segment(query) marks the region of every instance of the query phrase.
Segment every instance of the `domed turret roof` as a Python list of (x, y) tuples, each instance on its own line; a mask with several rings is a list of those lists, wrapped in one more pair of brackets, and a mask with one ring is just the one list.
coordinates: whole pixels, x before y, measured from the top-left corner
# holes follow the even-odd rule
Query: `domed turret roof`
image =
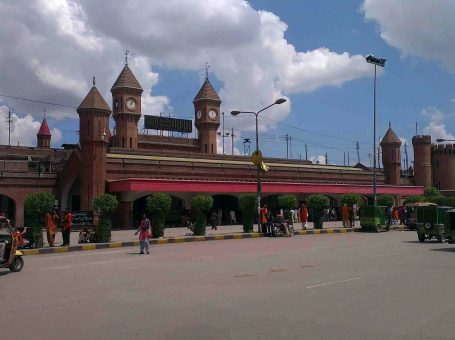
[(208, 78), (206, 78), (206, 79), (196, 96), (193, 101), (193, 103), (200, 100), (209, 100), (220, 101), (221, 103), (221, 100), (217, 93), (211, 84)]
[(102, 110), (111, 111), (110, 107), (99, 92), (95, 86), (93, 86), (87, 95), (81, 103), (77, 109), (78, 112), (81, 109), (97, 109)]
[(46, 118), (43, 118), (43, 120), (41, 124), (40, 128), (37, 134), (37, 136), (51, 136), (51, 133), (47, 123)]
[(142, 90), (142, 88), (131, 70), (127, 64), (126, 64), (119, 75), (111, 89), (111, 91), (116, 88), (132, 88)]
[(397, 144), (401, 145), (402, 144), (401, 141), (391, 127), (389, 127), (380, 144)]

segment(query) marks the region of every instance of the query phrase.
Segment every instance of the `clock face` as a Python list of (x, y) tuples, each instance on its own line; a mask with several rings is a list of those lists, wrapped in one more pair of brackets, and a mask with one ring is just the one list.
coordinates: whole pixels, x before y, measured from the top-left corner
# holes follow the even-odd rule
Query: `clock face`
[(208, 114), (208, 115), (211, 120), (215, 120), (217, 117), (217, 112), (214, 110), (210, 110)]
[(115, 109), (118, 109), (119, 105), (119, 101), (117, 99), (116, 101), (115, 99), (114, 104)]
[(202, 115), (202, 113), (203, 112), (199, 111), (197, 113), (197, 119), (201, 119)]
[(126, 102), (126, 105), (127, 109), (132, 111), (133, 110), (136, 108), (136, 102), (133, 98), (129, 98)]

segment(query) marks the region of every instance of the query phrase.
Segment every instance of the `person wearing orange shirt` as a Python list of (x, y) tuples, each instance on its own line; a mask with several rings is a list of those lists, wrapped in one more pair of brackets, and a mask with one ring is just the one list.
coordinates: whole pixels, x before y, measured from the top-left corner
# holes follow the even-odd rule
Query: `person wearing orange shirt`
[(62, 232), (63, 242), (62, 246), (69, 246), (70, 244), (70, 236), (72, 223), (73, 217), (69, 208), (67, 208), (64, 214), (63, 224), (63, 228)]
[(55, 237), (55, 236), (57, 232), (58, 216), (56, 212), (54, 210), (51, 214), (51, 212), (47, 212), (44, 219), (47, 237), (48, 243), (50, 247), (54, 247)]
[(265, 205), (260, 208), (260, 220), (262, 232), (265, 233), (267, 232), (267, 219), (266, 215), (267, 211), (267, 205)]
[(307, 207), (303, 204), (300, 210), (300, 218), (302, 226), (302, 230), (306, 230), (307, 226), (308, 219), (308, 215), (309, 215)]
[(344, 204), (342, 208), (342, 213), (343, 227), (349, 227), (350, 225), (350, 208), (346, 205), (348, 204)]

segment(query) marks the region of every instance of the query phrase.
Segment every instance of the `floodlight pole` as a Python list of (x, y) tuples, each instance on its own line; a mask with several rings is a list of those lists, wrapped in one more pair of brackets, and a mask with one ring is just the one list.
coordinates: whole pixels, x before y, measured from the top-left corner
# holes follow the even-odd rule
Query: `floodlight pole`
[[(255, 121), (256, 141), (256, 155), (260, 154), (259, 153), (259, 145), (258, 122), (258, 117), (259, 113), (269, 108), (274, 105), (279, 104), (286, 102), (286, 99), (280, 98), (270, 105), (256, 112), (248, 111), (231, 111), (231, 113), (234, 117), (240, 113), (249, 113), (255, 115)], [(261, 194), (261, 186), (260, 169), (261, 165), (259, 162), (256, 166), (256, 171), (257, 193), (257, 201), (258, 223), (258, 233), (261, 233), (261, 227), (260, 212), (261, 204), (260, 206)]]
[[(374, 56), (370, 55), (366, 57), (366, 61), (374, 65), (374, 96), (373, 105), (374, 113), (373, 136), (373, 155), (375, 155), (376, 145), (376, 88), (377, 66), (384, 67), (386, 59), (382, 58), (378, 58)], [(373, 205), (376, 206), (377, 204), (377, 191), (376, 168), (376, 156), (374, 156), (373, 167)], [(378, 161), (379, 163), (379, 158)]]

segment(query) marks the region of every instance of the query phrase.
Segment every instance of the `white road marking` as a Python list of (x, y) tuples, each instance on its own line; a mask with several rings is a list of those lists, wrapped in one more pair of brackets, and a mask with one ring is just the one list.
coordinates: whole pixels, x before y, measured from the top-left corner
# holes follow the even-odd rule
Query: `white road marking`
[(316, 285), (304, 287), (307, 289), (315, 288), (320, 287), (336, 284), (341, 283), (348, 282), (356, 280), (360, 280), (361, 278), (359, 277), (355, 277), (357, 278), (354, 278), (343, 280), (331, 282), (324, 283)]

